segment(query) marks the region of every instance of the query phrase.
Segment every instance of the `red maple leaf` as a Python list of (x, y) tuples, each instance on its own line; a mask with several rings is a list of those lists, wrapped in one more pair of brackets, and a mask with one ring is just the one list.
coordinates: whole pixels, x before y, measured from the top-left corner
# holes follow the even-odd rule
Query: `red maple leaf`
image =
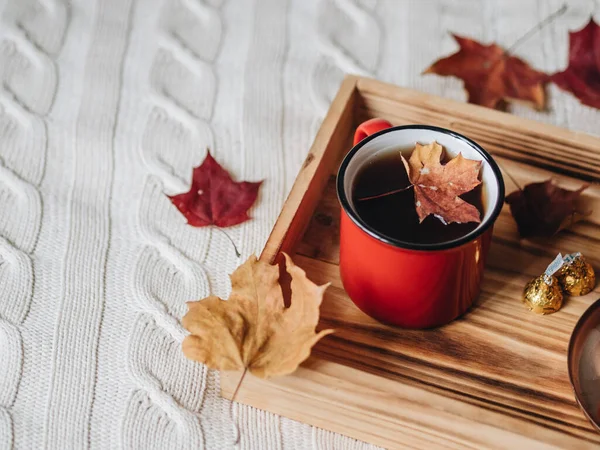
[(600, 108), (600, 27), (596, 24), (592, 18), (584, 28), (575, 32), (569, 32), (569, 64), (566, 70), (555, 74), (551, 76), (551, 80), (561, 88), (574, 94), (582, 103), (596, 108)]
[(553, 180), (549, 179), (543, 182), (531, 183), (525, 186), (522, 190), (514, 191), (505, 198), (506, 203), (510, 206), (511, 213), (516, 222), (520, 236), (524, 238), (535, 237), (549, 237), (561, 230), (567, 228), (590, 213), (579, 211), (576, 204), (581, 194), (589, 185), (584, 185), (574, 191), (564, 189), (554, 184)]
[(543, 109), (545, 104), (544, 84), (547, 80), (547, 75), (533, 69), (524, 61), (509, 54), (496, 44), (484, 45), (474, 40), (452, 34), (460, 48), (456, 53), (436, 61), (422, 73), (433, 73), (445, 76), (454, 76), (463, 80), (469, 102), (492, 108), (500, 107), (505, 101), (518, 100), (527, 102), (539, 109)]
[(185, 217), (190, 225), (200, 227), (214, 225), (218, 227), (227, 227), (239, 224), (250, 219), (247, 212), (257, 198), (259, 188), (262, 182), (234, 182), (226, 170), (216, 162), (209, 151), (204, 161), (199, 167), (194, 168), (191, 187), (188, 192), (168, 197), (172, 202)]

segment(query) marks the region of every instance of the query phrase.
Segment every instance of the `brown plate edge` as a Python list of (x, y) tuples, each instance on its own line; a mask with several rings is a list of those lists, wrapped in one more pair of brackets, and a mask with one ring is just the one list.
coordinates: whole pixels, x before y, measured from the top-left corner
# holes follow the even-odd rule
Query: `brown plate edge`
[[(586, 417), (593, 426), (600, 432), (600, 424), (594, 418), (592, 412), (588, 410), (581, 398), (581, 389), (579, 377), (579, 371), (582, 348), (585, 342), (587, 332), (592, 328), (600, 324), (600, 299), (598, 299), (587, 308), (576, 324), (570, 338), (567, 358), (569, 379), (577, 402)], [(593, 323), (595, 319), (597, 323)]]

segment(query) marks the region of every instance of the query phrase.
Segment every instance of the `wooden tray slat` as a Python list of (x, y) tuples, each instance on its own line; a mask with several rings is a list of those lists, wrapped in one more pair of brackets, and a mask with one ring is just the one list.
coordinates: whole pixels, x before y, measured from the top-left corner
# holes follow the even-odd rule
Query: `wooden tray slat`
[[(404, 89), (398, 88), (393, 96), (380, 96), (381, 89), (361, 91), (361, 102), (362, 108), (359, 113), (365, 117), (385, 117), (396, 122), (432, 124), (455, 130), (474, 139), (492, 153), (543, 167), (553, 168), (593, 181), (600, 181), (600, 150), (596, 139), (582, 133), (572, 132), (552, 126), (512, 116), (486, 108), (473, 105), (466, 105)], [(373, 89), (373, 81), (367, 82), (360, 79), (359, 86), (366, 85)], [(540, 147), (540, 139), (544, 145)]]
[[(397, 124), (424, 123), (451, 128), (470, 136), (492, 152), (511, 179), (505, 176), (508, 193), (525, 184), (554, 177), (562, 186), (576, 188), (584, 181), (600, 179), (600, 139), (526, 120), (492, 110), (438, 98), (358, 77), (347, 77), (319, 133), (261, 257), (273, 263), (281, 249), (296, 250), (295, 261), (307, 271), (308, 277), (318, 283), (332, 282), (322, 306), (320, 327), (333, 327), (338, 331), (319, 342), (310, 358), (294, 375), (267, 381), (246, 377), (235, 400), (390, 448), (597, 448), (600, 439), (577, 407), (568, 380), (566, 362), (568, 340), (576, 320), (598, 294), (598, 288), (588, 296), (569, 298), (557, 314), (541, 317), (528, 312), (519, 302), (524, 283), (541, 273), (556, 253), (582, 250), (596, 268), (600, 267), (600, 214), (594, 214), (550, 240), (520, 240), (508, 208), (504, 208), (496, 224), (481, 296), (474, 307), (462, 318), (436, 330), (405, 330), (383, 325), (363, 314), (348, 298), (339, 279), (339, 206), (335, 194), (335, 174), (342, 156), (350, 149), (353, 130), (360, 121), (376, 115)], [(600, 188), (595, 184), (585, 192), (586, 207), (600, 212)], [(230, 399), (240, 374), (224, 373), (221, 378), (223, 395)]]

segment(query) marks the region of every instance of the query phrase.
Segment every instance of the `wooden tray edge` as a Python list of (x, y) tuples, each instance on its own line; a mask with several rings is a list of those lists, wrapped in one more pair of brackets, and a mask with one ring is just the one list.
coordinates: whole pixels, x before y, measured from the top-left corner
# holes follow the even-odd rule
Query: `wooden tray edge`
[(344, 116), (353, 114), (353, 109), (356, 96), (356, 88), (359, 77), (352, 75), (347, 75), (344, 79), (318, 132), (306, 158), (297, 176), (287, 199), (261, 254), (260, 259), (273, 264), (280, 252), (292, 253), (295, 244), (304, 232), (312, 216), (306, 211), (314, 211), (327, 180), (326, 174), (330, 173), (336, 161), (335, 156), (327, 152), (335, 138), (345, 137), (350, 130), (346, 130), (348, 122), (343, 120)]
[[(351, 114), (360, 94), (365, 92), (391, 96), (401, 101), (416, 95), (415, 91), (364, 77), (349, 75), (344, 80), (317, 134), (306, 159), (297, 177), (261, 255), (261, 259), (273, 264), (282, 251), (292, 254), (297, 241), (302, 235), (312, 216), (306, 211), (314, 211), (328, 177), (322, 175), (331, 173), (336, 162), (335, 152), (326, 152), (335, 136), (348, 135), (353, 120), (342, 120), (347, 114)], [(384, 446), (402, 447), (396, 427), (407, 424), (390, 420), (378, 413), (371, 417), (393, 424), (391, 434), (384, 437), (371, 430), (365, 429), (357, 423), (367, 412), (359, 408), (344, 418), (353, 425), (348, 425), (335, 419), (332, 414), (345, 406), (340, 402), (333, 410), (324, 408), (329, 414), (326, 418), (306, 411), (296, 411), (293, 405), (308, 402), (316, 412), (329, 400), (325, 395), (310, 395), (302, 392), (303, 384), (306, 380), (324, 375), (321, 370), (342, 375), (329, 377), (335, 385), (349, 382), (344, 373), (352, 373), (352, 377), (369, 377), (374, 385), (389, 386), (390, 380), (313, 356), (293, 374), (283, 378), (266, 381), (247, 375), (236, 396), (235, 401), (349, 436)], [(476, 427), (490, 427), (496, 431), (490, 434), (493, 438), (482, 437), (481, 447), (498, 448), (521, 446), (525, 445), (530, 449), (543, 442), (531, 440), (530, 436), (544, 436), (544, 443), (568, 447), (577, 441), (581, 448), (596, 448), (593, 444), (576, 436), (566, 435), (537, 423), (524, 421), (520, 418), (512, 418), (477, 405), (461, 404), (457, 408), (469, 407), (469, 433)], [(508, 121), (510, 125), (520, 128), (532, 127), (541, 133), (559, 134), (565, 140), (585, 140), (586, 145), (598, 145), (600, 139), (592, 135), (573, 131), (477, 106), (426, 94), (420, 94), (448, 108), (461, 107), (465, 111), (475, 111), (489, 120)], [(448, 442), (443, 443), (437, 438), (455, 439), (456, 430), (452, 426), (445, 431), (433, 430), (432, 436), (428, 435), (429, 430), (417, 430), (411, 438), (416, 440), (411, 447), (427, 445), (427, 448), (447, 447)], [(230, 400), (240, 378), (241, 373), (221, 373), (221, 396)], [(337, 391), (350, 395), (364, 384), (350, 380), (353, 384), (348, 388)], [(452, 442), (458, 449), (473, 445), (473, 440), (466, 439), (460, 443)], [(395, 383), (402, 389), (414, 389), (430, 396), (430, 392), (417, 388)], [(453, 420), (464, 420), (464, 411), (454, 416)], [(441, 400), (448, 401), (453, 400), (440, 395)]]
[(404, 102), (418, 96), (421, 103), (423, 98), (429, 102), (442, 108), (476, 115), (487, 122), (506, 123), (511, 128), (533, 130), (540, 134), (549, 135), (560, 135), (562, 139), (576, 141), (590, 147), (597, 147), (600, 142), (600, 137), (586, 132), (571, 130), (555, 125), (515, 115), (510, 113), (489, 108), (470, 103), (449, 99), (384, 82), (368, 77), (357, 77), (356, 89), (361, 93), (368, 93), (386, 97), (397, 101)]
[[(235, 401), (354, 438), (388, 448), (545, 448), (544, 444), (564, 448), (572, 448), (575, 442), (580, 449), (597, 448), (595, 444), (581, 438), (550, 429), (541, 424), (528, 421), (518, 416), (512, 416), (480, 406), (431, 392), (415, 386), (411, 386), (322, 359), (312, 357), (294, 373), (285, 377), (263, 380), (247, 374), (236, 395)], [(224, 398), (231, 399), (241, 375), (237, 372), (222, 372), (221, 377), (221, 391)], [(372, 406), (373, 398), (379, 399), (377, 409)], [(375, 430), (372, 426), (374, 422), (379, 424)]]

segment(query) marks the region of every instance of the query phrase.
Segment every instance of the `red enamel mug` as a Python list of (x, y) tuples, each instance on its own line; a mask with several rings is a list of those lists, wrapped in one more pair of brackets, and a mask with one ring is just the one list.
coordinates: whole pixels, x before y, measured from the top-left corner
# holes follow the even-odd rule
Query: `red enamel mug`
[[(504, 184), (499, 167), (488, 153), (474, 141), (453, 131), (437, 127), (424, 125), (393, 126), (383, 119), (372, 119), (358, 126), (354, 139), (354, 146), (341, 163), (337, 179), (337, 194), (342, 207), (340, 229), (340, 273), (345, 290), (356, 305), (364, 312), (378, 321), (408, 328), (430, 328), (448, 323), (467, 311), (479, 294), (485, 262), (491, 242), (493, 226), (502, 208), (504, 197)], [(465, 158), (482, 160), (481, 176), (485, 203), (483, 218), (479, 226), (466, 235), (451, 241), (433, 244), (409, 243), (388, 237), (375, 230), (358, 215), (353, 207), (352, 194), (353, 182), (362, 167), (380, 153), (396, 148), (414, 148), (416, 141), (425, 144), (436, 141), (443, 146), (451, 157), (461, 152)]]

